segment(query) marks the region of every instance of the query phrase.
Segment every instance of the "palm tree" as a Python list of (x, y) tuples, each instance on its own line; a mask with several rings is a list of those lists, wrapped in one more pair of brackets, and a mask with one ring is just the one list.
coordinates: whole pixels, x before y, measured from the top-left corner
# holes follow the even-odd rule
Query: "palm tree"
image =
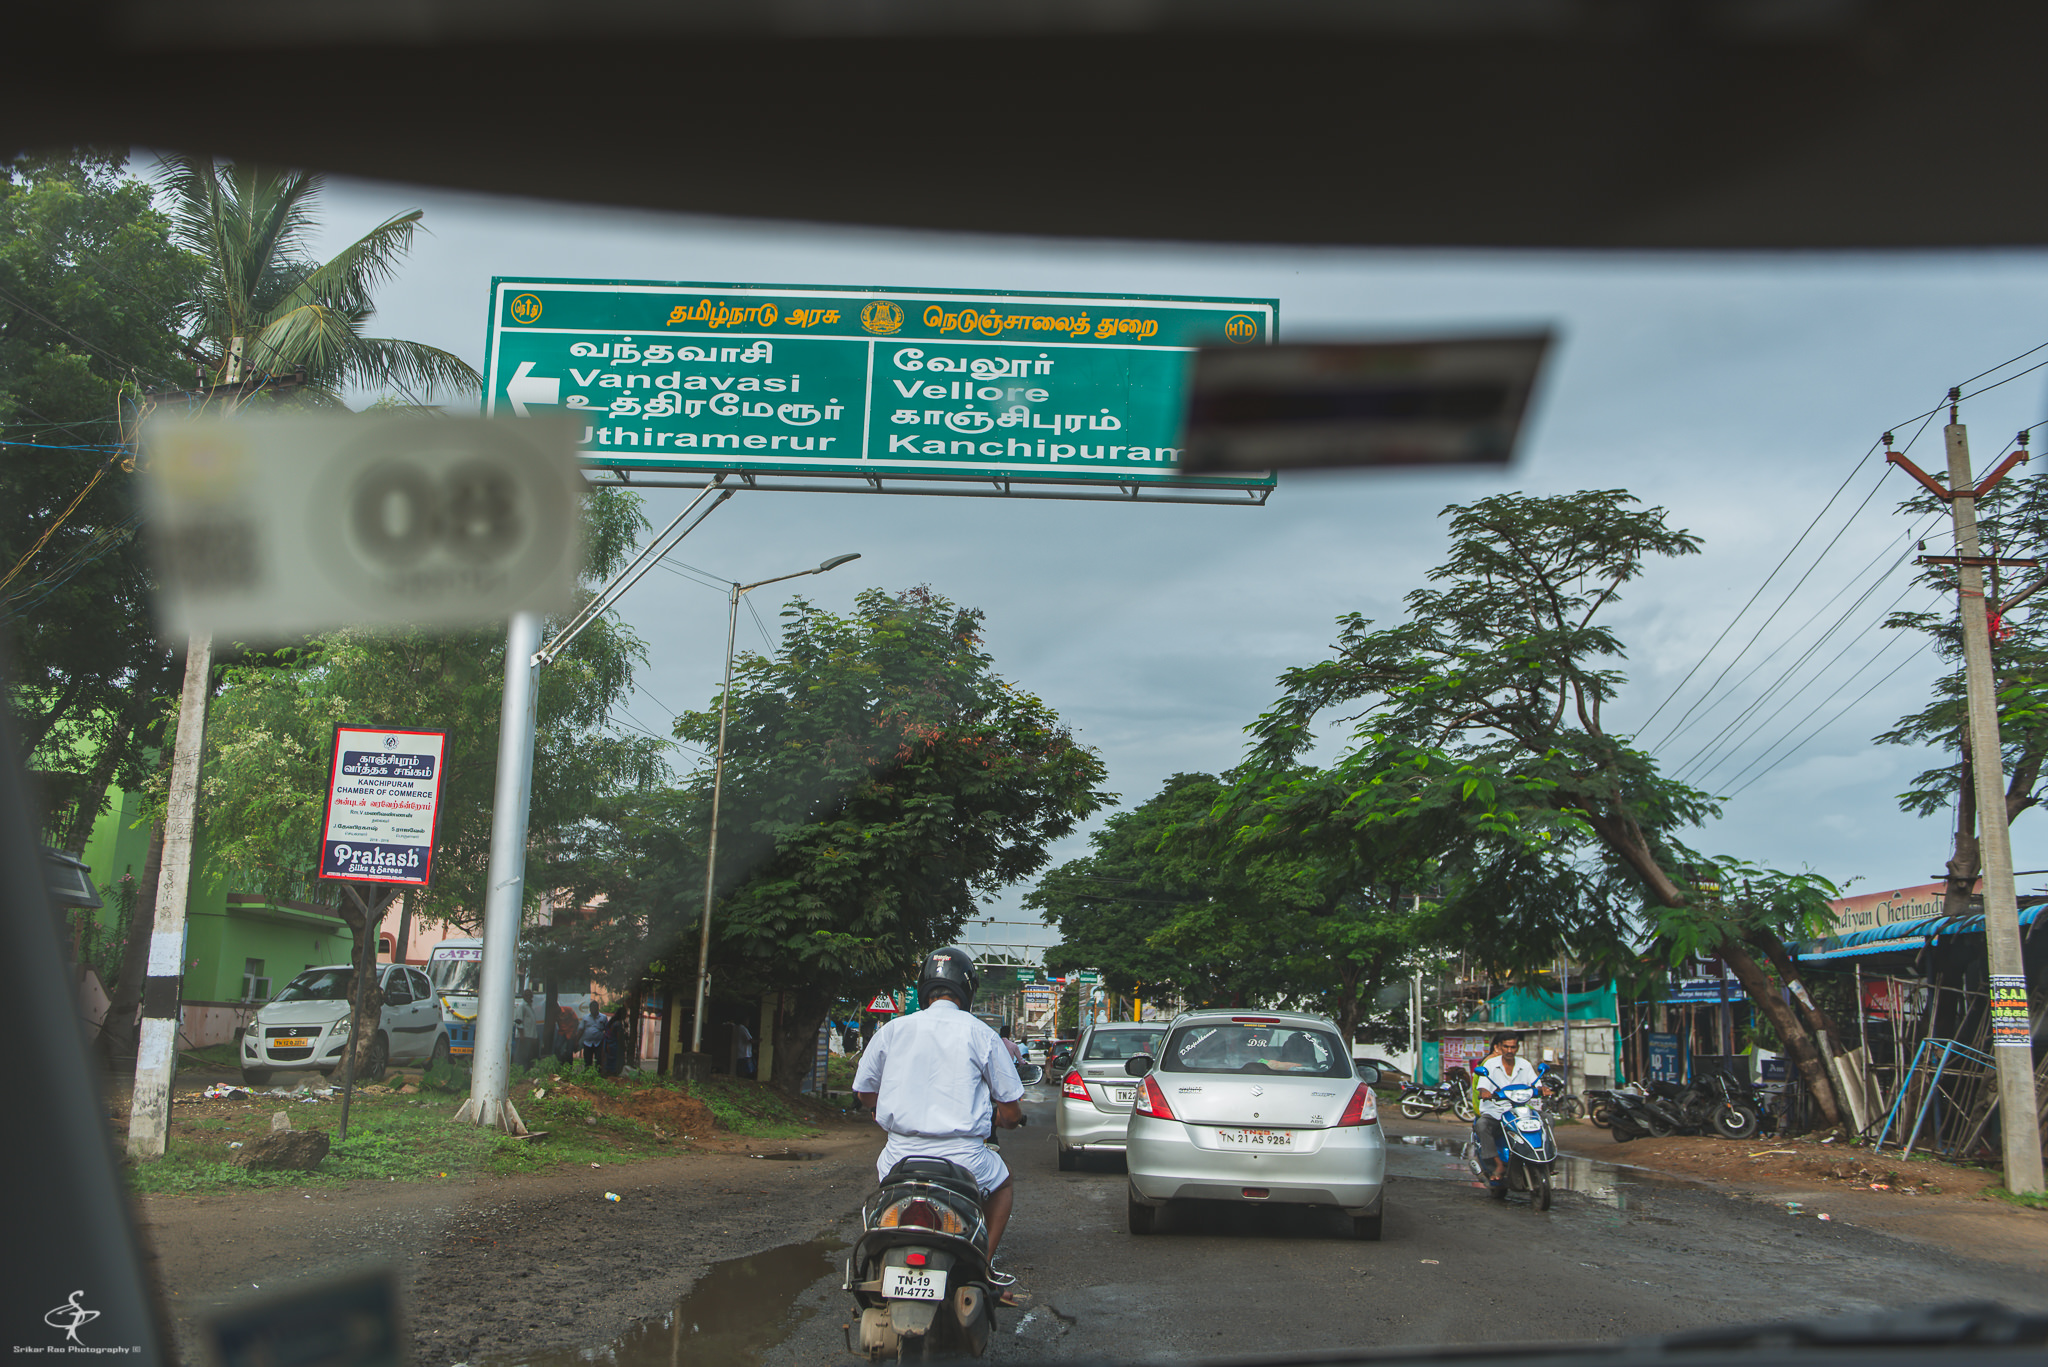
[(159, 183), (170, 196), (174, 240), (204, 262), (202, 280), (189, 305), (185, 351), (211, 383), (259, 383), (303, 373), (294, 396), (318, 404), (339, 405), (344, 386), (396, 392), (415, 404), (475, 392), (481, 382), (477, 372), (455, 355), (422, 343), (363, 334), (374, 312), (373, 292), (392, 277), (411, 246), (424, 214), (416, 209), (388, 219), (326, 262), (313, 260), (307, 244), (323, 179), (317, 174), (187, 155), (168, 156)]

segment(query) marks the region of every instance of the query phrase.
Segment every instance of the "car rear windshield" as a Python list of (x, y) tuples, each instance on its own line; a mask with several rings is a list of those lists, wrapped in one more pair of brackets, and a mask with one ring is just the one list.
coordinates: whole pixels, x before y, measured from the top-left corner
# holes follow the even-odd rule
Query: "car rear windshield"
[(1336, 1036), (1325, 1030), (1302, 1026), (1228, 1023), (1224, 1024), (1194, 1024), (1177, 1028), (1169, 1040), (1161, 1066), (1164, 1071), (1349, 1077), (1353, 1074), (1350, 1056), (1340, 1048)]
[(1102, 1060), (1109, 1061), (1124, 1060), (1141, 1055), (1155, 1058), (1164, 1030), (1099, 1030), (1092, 1034), (1083, 1058), (1090, 1061)]
[(293, 979), (274, 999), (279, 1002), (302, 1001), (345, 1001), (349, 999), (353, 980), (353, 972), (345, 967), (305, 972)]

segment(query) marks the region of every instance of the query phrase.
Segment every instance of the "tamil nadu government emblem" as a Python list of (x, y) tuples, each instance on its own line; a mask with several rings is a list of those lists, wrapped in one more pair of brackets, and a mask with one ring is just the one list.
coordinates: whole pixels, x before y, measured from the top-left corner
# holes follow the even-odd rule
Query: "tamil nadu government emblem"
[(863, 327), (871, 333), (886, 335), (896, 334), (904, 323), (904, 315), (902, 309), (894, 303), (884, 300), (878, 300), (866, 305), (862, 310), (860, 316)]

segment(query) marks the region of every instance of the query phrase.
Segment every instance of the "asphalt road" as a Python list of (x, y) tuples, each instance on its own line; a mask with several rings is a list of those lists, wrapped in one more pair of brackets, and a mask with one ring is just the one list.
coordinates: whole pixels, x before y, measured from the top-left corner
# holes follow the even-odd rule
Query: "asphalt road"
[[(1434, 1141), (1454, 1144), (1460, 1127), (1390, 1119), (1390, 1208), (1382, 1242), (1356, 1242), (1344, 1220), (1272, 1208), (1233, 1209), (1180, 1222), (1173, 1232), (1137, 1239), (1125, 1231), (1125, 1178), (1120, 1160), (1101, 1161), (1073, 1174), (1056, 1170), (1050, 1089), (1040, 1085), (1026, 1096), (1028, 1127), (1004, 1138), (1018, 1194), (1003, 1259), (1030, 1300), (1023, 1312), (1005, 1312), (987, 1360), (1001, 1362), (1211, 1357), (1297, 1349), (1607, 1339), (1824, 1312), (1852, 1312), (1973, 1297), (2048, 1311), (2048, 1286), (2016, 1269), (1966, 1260), (1893, 1238), (1688, 1185), (1663, 1183), (1575, 1159), (1549, 1213), (1536, 1213), (1523, 1198), (1491, 1201)], [(848, 1364), (841, 1331), (850, 1301), (839, 1289), (838, 1258), (828, 1243), (811, 1254), (832, 1267), (786, 1304), (791, 1330), (759, 1359), (770, 1364)]]

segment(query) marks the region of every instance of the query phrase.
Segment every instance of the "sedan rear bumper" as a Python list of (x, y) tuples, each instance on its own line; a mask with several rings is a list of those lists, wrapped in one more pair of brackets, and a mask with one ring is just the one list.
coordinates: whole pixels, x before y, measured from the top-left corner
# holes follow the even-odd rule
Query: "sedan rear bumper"
[[(1385, 1175), (1384, 1139), (1376, 1125), (1319, 1131), (1322, 1142), (1314, 1153), (1224, 1151), (1196, 1146), (1183, 1123), (1134, 1114), (1129, 1124), (1125, 1158), (1135, 1199), (1148, 1206), (1172, 1200), (1212, 1200), (1251, 1204), (1290, 1204), (1335, 1206), (1353, 1214), (1371, 1214), (1383, 1200)], [(1248, 1197), (1247, 1190), (1265, 1193)]]

